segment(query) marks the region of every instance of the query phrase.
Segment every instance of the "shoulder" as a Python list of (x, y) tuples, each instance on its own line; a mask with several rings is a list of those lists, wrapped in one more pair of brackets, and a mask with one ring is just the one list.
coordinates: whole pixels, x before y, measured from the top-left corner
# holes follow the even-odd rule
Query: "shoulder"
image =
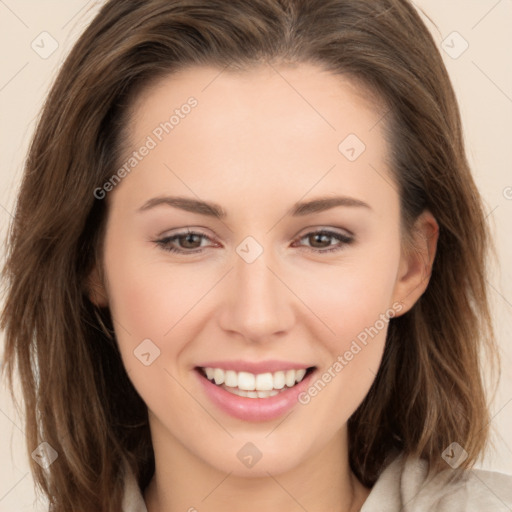
[(466, 470), (460, 478), (455, 478), (455, 471), (449, 467), (433, 476), (428, 474), (426, 461), (400, 455), (384, 470), (374, 486), (360, 512), (393, 512), (404, 510), (411, 512), (424, 512), (428, 511), (445, 512), (479, 512), (483, 511), (508, 512), (512, 509), (512, 475), (478, 469)]
[(148, 512), (140, 488), (132, 471), (125, 461), (124, 468), (124, 494), (121, 512)]

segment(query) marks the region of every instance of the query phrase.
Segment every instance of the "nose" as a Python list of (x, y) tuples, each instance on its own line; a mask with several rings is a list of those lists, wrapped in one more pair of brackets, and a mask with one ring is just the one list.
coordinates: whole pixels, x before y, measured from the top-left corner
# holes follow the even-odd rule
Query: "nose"
[(274, 340), (279, 336), (290, 330), (294, 320), (293, 294), (287, 286), (275, 258), (272, 257), (270, 249), (264, 248), (263, 253), (250, 263), (237, 254), (234, 259), (234, 268), (227, 277), (224, 287), (226, 291), (226, 298), (222, 302), (220, 316), (220, 325), (223, 330), (238, 334), (240, 338), (250, 342), (265, 343)]

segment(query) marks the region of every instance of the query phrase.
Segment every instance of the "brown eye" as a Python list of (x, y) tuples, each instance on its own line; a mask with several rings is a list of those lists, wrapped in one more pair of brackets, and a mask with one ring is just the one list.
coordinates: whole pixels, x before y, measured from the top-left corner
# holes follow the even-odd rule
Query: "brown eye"
[[(299, 240), (307, 239), (309, 245), (306, 246), (306, 249), (319, 253), (332, 252), (342, 250), (346, 244), (347, 245), (353, 242), (355, 238), (334, 231), (320, 230), (322, 231), (311, 232), (303, 236)], [(330, 241), (335, 238), (340, 243), (333, 245)]]
[[(201, 246), (201, 235), (199, 235), (192, 233), (187, 233), (189, 234), (177, 236), (177, 240), (178, 240), (182, 242), (182, 248), (189, 249), (194, 249)], [(197, 246), (198, 241), (199, 245)]]
[(156, 241), (157, 245), (161, 247), (165, 250), (171, 252), (187, 254), (188, 253), (202, 252), (201, 243), (203, 239), (210, 240), (210, 238), (201, 233), (190, 231), (187, 232), (175, 234)]

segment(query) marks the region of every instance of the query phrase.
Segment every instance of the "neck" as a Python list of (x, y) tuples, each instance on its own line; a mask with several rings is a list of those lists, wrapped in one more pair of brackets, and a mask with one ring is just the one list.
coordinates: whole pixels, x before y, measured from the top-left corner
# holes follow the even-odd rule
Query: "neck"
[[(284, 510), (291, 512), (323, 512), (327, 511), (346, 512), (358, 512), (370, 492), (357, 479), (350, 469), (347, 451), (347, 430), (339, 432), (319, 450), (314, 449), (295, 466), (283, 472), (265, 471), (257, 476), (238, 474), (236, 464), (232, 471), (223, 471), (207, 463), (188, 450), (159, 425), (152, 423), (152, 434), (155, 457), (155, 474), (143, 494), (148, 512), (194, 512), (206, 509), (210, 512), (221, 512), (240, 510), (247, 512), (276, 512)], [(219, 450), (219, 456), (225, 455)]]

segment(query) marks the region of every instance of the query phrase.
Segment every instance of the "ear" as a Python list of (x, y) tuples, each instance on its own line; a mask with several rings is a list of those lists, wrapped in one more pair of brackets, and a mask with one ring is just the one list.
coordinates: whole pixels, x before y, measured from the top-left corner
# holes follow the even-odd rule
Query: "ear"
[(404, 306), (399, 314), (403, 314), (410, 310), (426, 289), (428, 285), (436, 252), (439, 233), (439, 225), (430, 211), (426, 210), (416, 220), (408, 240), (404, 242), (393, 296), (395, 301), (399, 302)]
[(106, 289), (102, 278), (98, 269), (96, 264), (93, 269), (90, 273), (86, 280), (86, 288), (88, 296), (92, 303), (99, 307), (108, 307), (108, 297)]

